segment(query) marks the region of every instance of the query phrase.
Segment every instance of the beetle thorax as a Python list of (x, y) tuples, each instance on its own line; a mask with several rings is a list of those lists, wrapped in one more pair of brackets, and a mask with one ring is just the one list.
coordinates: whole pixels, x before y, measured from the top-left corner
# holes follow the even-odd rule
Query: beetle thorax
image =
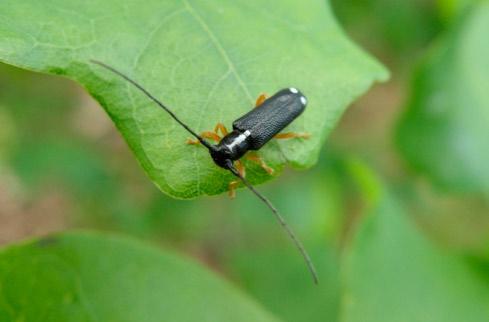
[(216, 146), (215, 150), (211, 152), (212, 157), (215, 163), (220, 167), (227, 168), (228, 160), (234, 161), (240, 159), (249, 149), (249, 144), (248, 139), (251, 134), (251, 132), (247, 130), (243, 132), (238, 131), (234, 130), (223, 138)]

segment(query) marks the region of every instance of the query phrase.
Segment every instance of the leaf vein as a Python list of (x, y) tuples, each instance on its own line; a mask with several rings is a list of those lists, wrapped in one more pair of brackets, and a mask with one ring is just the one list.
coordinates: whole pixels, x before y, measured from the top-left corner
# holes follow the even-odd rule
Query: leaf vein
[(168, 21), (172, 18), (185, 11), (185, 7), (180, 9), (176, 10), (169, 14), (165, 15), (162, 19), (161, 23), (160, 23), (150, 32), (146, 42), (145, 43), (135, 58), (133, 64), (133, 68), (135, 68), (138, 64), (140, 60), (149, 47), (152, 41), (159, 30), (165, 26)]
[(252, 104), (253, 102), (253, 98), (249, 90), (241, 77), (237, 71), (237, 69), (219, 40), (209, 26), (205, 21), (191, 5), (187, 0), (182, 0), (191, 16), (197, 21), (209, 37), (211, 41), (214, 45), (225, 61), (234, 75), (240, 86)]

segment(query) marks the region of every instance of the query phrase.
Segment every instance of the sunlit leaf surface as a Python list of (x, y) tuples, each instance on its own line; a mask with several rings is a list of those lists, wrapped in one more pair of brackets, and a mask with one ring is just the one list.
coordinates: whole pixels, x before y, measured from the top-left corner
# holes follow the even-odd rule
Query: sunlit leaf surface
[[(186, 122), (197, 131), (211, 130), (218, 121), (230, 127), (232, 121), (253, 107), (255, 98), (262, 92), (271, 94), (284, 87), (294, 86), (300, 88), (309, 98), (308, 110), (287, 130), (312, 133), (312, 139), (285, 140), (268, 144), (261, 153), (266, 162), (279, 172), (287, 162), (297, 167), (308, 167), (315, 163), (322, 143), (348, 104), (368, 89), (375, 80), (384, 80), (387, 76), (385, 69), (353, 45), (338, 27), (326, 2), (321, 0), (303, 2), (291, 0), (271, 1), (230, 1), (207, 0), (159, 1), (89, 1), (73, 0), (21, 1), (8, 0), (0, 2), (0, 61), (37, 71), (64, 75), (81, 83), (104, 107), (151, 178), (163, 191), (175, 197), (189, 198), (204, 194), (217, 194), (227, 190), (231, 175), (213, 164), (205, 149), (184, 144), (189, 135), (162, 111), (127, 83), (97, 66), (89, 64), (89, 59), (98, 59), (120, 69), (138, 81), (168, 105)], [(259, 167), (249, 163), (248, 177), (256, 184), (271, 178)]]

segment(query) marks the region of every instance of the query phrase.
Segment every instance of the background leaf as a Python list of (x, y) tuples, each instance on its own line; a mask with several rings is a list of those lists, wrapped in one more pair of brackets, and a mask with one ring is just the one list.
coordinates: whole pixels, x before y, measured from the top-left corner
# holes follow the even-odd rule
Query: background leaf
[(487, 286), (487, 268), (485, 273), (469, 259), (452, 254), (434, 245), (421, 234), (408, 219), (406, 214), (392, 197), (383, 191), (362, 222), (347, 255), (343, 273), (344, 277), (342, 315), (342, 322), (381, 322), (385, 321), (408, 322), (443, 322), (460, 321), (481, 322), (486, 321), (489, 314), (489, 290)]
[(408, 110), (399, 124), (398, 133), (398, 144), (400, 151), (413, 167), (439, 186), (451, 191), (489, 193), (489, 138), (488, 134), (489, 114), (489, 66), (488, 62), (489, 52), (489, 43), (486, 38), (489, 31), (489, 3), (483, 0), (462, 16), (460, 20), (437, 46), (426, 61), (420, 66), (412, 85), (412, 95), (408, 104)]
[[(373, 81), (386, 79), (387, 71), (350, 43), (338, 27), (325, 1), (317, 0), (301, 3), (293, 0), (268, 2), (250, 1), (227, 2), (217, 1), (146, 1), (144, 6), (134, 0), (123, 2), (109, 1), (51, 0), (40, 2), (32, 0), (21, 2), (10, 0), (0, 3), (0, 61), (37, 71), (64, 75), (83, 84), (105, 108), (153, 181), (165, 192), (176, 197), (189, 198), (204, 194), (216, 194), (226, 190), (231, 175), (214, 165), (204, 149), (184, 144), (189, 135), (164, 113), (126, 83), (98, 67), (88, 63), (88, 59), (95, 58), (117, 67), (136, 79), (170, 106), (183, 119), (198, 131), (209, 130), (219, 121), (227, 125), (252, 107), (255, 99), (261, 92), (273, 93), (282, 87), (295, 86), (303, 90), (309, 98), (309, 106), (304, 115), (292, 125), (289, 130), (311, 132), (311, 140), (292, 140), (271, 143), (262, 151), (266, 161), (279, 171), (287, 161), (298, 167), (311, 166), (316, 160), (322, 143), (348, 104), (367, 89)], [(252, 182), (259, 183), (270, 178), (259, 167), (251, 165), (248, 173)]]
[(159, 250), (128, 239), (85, 233), (71, 233), (58, 235), (16, 246), (12, 246), (0, 252), (0, 320), (5, 322), (16, 321), (117, 321), (121, 322), (180, 321), (278, 321), (253, 302), (235, 289), (201, 267), (172, 253)]
[[(304, 243), (316, 267), (320, 280), (318, 285), (312, 284), (302, 259), (282, 231), (278, 231), (275, 224), (260, 210), (260, 206), (255, 203), (252, 195), (244, 192), (235, 200), (228, 212), (237, 216), (248, 230), (247, 236), (243, 237), (244, 241), (233, 247), (233, 251), (226, 251), (225, 263), (232, 276), (238, 278), (243, 288), (278, 317), (285, 321), (332, 322), (337, 321), (340, 294), (339, 271), (338, 229), (346, 215), (343, 208), (342, 189), (347, 177), (342, 175), (339, 168), (344, 161), (335, 155), (331, 148), (327, 154), (323, 153), (321, 160), (315, 168), (303, 174), (288, 173), (269, 186), (263, 188), (263, 192), (273, 200), (280, 209), (288, 209), (287, 220), (294, 228)], [(226, 247), (232, 247), (232, 240), (236, 238), (234, 233), (226, 242)], [(285, 179), (287, 184), (281, 184)]]

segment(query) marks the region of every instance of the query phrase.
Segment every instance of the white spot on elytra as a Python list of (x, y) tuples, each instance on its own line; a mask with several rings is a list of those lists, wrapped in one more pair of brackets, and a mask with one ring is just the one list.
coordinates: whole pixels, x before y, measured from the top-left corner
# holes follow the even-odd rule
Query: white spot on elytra
[(291, 87), (290, 89), (289, 87), (290, 92), (294, 93), (295, 94), (299, 93), (297, 92), (299, 91), (295, 88)]
[(303, 96), (300, 97), (301, 103), (305, 106), (307, 103), (307, 99)]

